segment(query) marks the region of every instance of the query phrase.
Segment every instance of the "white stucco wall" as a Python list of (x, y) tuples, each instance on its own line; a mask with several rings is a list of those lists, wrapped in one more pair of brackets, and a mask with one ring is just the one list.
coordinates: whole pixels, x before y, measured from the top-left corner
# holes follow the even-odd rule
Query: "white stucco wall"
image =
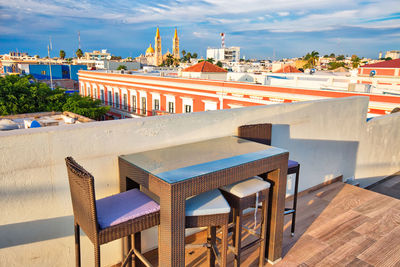
[[(341, 175), (363, 177), (368, 175), (369, 171), (359, 170), (367, 165), (375, 169), (372, 174), (376, 179), (400, 169), (399, 141), (395, 144), (400, 126), (400, 113), (367, 122), (366, 117), (368, 102), (368, 97), (353, 97), (336, 99), (252, 107), (237, 109), (204, 112), (91, 123), (85, 124), (0, 132), (0, 265), (9, 266), (74, 266), (74, 249), (72, 209), (64, 157), (72, 156), (95, 176), (96, 198), (101, 198), (118, 192), (118, 170), (117, 159), (118, 155), (235, 134), (239, 125), (267, 122), (273, 122), (272, 144), (290, 150), (290, 158), (301, 163), (300, 191)], [(115, 264), (120, 260), (121, 242), (117, 241), (102, 247), (102, 266)], [(86, 237), (82, 235), (82, 266), (93, 266), (93, 246)], [(151, 239), (148, 234), (143, 237), (148, 248), (154, 245), (156, 236), (153, 231)], [(381, 164), (379, 168), (373, 166), (373, 162)], [(384, 140), (378, 141), (382, 136), (386, 136)]]
[(389, 174), (393, 174), (400, 171), (400, 113), (395, 113), (384, 116), (375, 117), (367, 123), (366, 131), (362, 131), (360, 138), (360, 148), (358, 152), (357, 165), (355, 176), (356, 180), (360, 182), (360, 187), (365, 187), (378, 181)]

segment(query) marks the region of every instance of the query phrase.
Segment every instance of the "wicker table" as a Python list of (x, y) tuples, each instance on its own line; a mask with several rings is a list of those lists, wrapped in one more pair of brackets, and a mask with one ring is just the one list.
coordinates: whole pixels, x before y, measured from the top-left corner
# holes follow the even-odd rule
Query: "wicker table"
[[(120, 188), (121, 192), (139, 186), (146, 188), (160, 197), (160, 201), (159, 266), (184, 266), (185, 262), (184, 244), (185, 238), (185, 201), (188, 197), (248, 178), (256, 175), (260, 175), (271, 183), (272, 187), (269, 214), (270, 222), (268, 232), (270, 237), (266, 245), (266, 255), (270, 263), (275, 263), (281, 259), (282, 245), (287, 166), (288, 162), (288, 154), (286, 150), (264, 145), (236, 137), (223, 137), (205, 141), (176, 146), (155, 150), (119, 156)], [(134, 241), (140, 243), (140, 237), (136, 236)]]

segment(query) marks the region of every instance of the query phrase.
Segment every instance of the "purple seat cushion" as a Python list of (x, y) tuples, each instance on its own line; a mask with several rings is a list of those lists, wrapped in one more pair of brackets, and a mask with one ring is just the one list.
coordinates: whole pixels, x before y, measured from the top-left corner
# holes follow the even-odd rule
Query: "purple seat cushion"
[(296, 166), (300, 164), (299, 163), (295, 161), (289, 160), (288, 161), (288, 168), (291, 168)]
[(98, 222), (101, 229), (116, 225), (142, 216), (148, 214), (159, 211), (161, 206), (157, 203), (148, 196), (142, 192), (137, 189), (134, 189), (121, 193), (97, 200), (96, 201)]

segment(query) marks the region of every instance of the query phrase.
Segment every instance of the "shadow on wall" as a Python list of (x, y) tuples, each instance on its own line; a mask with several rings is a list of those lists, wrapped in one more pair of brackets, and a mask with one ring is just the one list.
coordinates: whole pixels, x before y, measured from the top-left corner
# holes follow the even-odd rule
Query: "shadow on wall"
[[(65, 216), (48, 219), (37, 220), (20, 223), (9, 224), (5, 225), (0, 225), (0, 249), (37, 242), (69, 236), (74, 235), (73, 231), (74, 219), (72, 215), (70, 216)], [(82, 230), (81, 232), (82, 236), (84, 233)]]
[[(342, 175), (344, 179), (354, 176), (355, 172), (357, 155), (359, 142), (355, 141), (320, 140), (304, 139), (294, 139), (290, 138), (290, 125), (282, 124), (273, 124), (272, 129), (272, 146), (283, 148), (289, 150), (289, 159), (297, 161), (301, 164), (300, 170), (299, 191), (302, 191), (306, 189), (330, 180)], [(287, 190), (287, 194), (293, 194), (289, 183)]]

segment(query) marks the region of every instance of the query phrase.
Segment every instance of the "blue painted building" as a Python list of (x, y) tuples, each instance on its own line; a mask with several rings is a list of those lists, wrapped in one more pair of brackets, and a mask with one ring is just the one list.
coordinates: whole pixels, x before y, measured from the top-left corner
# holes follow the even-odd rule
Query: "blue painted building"
[[(87, 70), (87, 66), (85, 65), (51, 65), (51, 69), (52, 77), (53, 80), (62, 79), (71, 79), (77, 81), (78, 81), (78, 75), (77, 75), (79, 70)], [(41, 80), (50, 80), (50, 66), (48, 65), (35, 65), (31, 64), (33, 65), (29, 65), (29, 74), (33, 75), (36, 79)]]

